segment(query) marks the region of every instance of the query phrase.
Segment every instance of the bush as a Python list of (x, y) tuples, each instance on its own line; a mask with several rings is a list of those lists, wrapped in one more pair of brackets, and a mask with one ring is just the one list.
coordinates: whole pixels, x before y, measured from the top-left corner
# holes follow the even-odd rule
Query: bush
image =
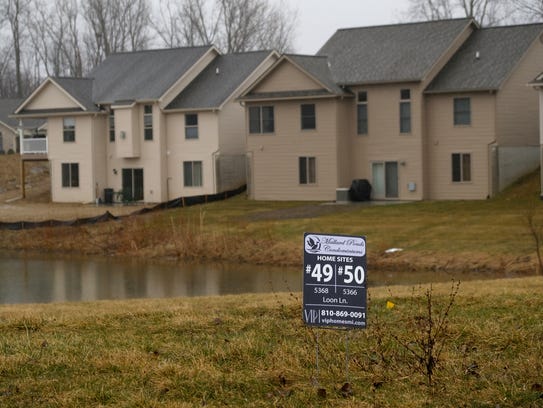
[(5, 151), (4, 150), (0, 150), (0, 155), (4, 155), (5, 153)]
[(7, 153), (8, 154), (10, 155), (15, 153), (13, 149), (10, 148)]

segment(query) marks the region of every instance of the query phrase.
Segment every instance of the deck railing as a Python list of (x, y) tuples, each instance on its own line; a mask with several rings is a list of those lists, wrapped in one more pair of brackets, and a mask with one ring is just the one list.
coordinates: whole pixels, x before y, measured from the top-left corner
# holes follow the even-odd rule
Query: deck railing
[(22, 138), (21, 154), (48, 154), (48, 142), (47, 138)]

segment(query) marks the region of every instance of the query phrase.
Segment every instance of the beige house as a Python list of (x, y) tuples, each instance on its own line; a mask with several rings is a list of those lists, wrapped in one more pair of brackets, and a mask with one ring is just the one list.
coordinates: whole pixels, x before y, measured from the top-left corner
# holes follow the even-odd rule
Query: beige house
[(48, 125), (48, 158), (51, 164), (52, 202), (83, 202), (129, 200), (149, 202), (162, 202), (176, 197), (213, 194), (242, 186), (246, 181), (244, 145), (244, 110), (237, 100), (240, 92), (272, 65), (279, 55), (269, 51), (222, 55), (212, 46), (206, 46), (112, 54), (86, 78), (48, 78), (15, 109), (15, 118), (46, 118)]
[(526, 84), (540, 71), (543, 64), (543, 45), (540, 40), (543, 29), (541, 24), (481, 29), (471, 18), (338, 30), (315, 56), (285, 55), (244, 91), (240, 99), (246, 106), (247, 136), (247, 152), (250, 164), (249, 194), (258, 200), (333, 200), (355, 180), (366, 179), (371, 184), (373, 199), (410, 200), (435, 199), (483, 199), (495, 194), (520, 176), (539, 166), (537, 96)]
[(539, 99), (539, 126), (540, 162), (540, 179), (541, 189), (540, 198), (543, 199), (543, 72), (536, 76), (535, 79), (528, 84), (538, 91)]

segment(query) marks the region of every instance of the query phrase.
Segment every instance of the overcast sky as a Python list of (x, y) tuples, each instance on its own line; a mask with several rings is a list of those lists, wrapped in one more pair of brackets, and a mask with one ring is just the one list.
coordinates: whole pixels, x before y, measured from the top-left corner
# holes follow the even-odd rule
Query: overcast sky
[(409, 3), (408, 0), (282, 0), (291, 7), (298, 9), (298, 27), (295, 44), (295, 52), (303, 54), (314, 54), (333, 34), (337, 29), (342, 28), (356, 27), (397, 23), (402, 21), (402, 17), (405, 13)]

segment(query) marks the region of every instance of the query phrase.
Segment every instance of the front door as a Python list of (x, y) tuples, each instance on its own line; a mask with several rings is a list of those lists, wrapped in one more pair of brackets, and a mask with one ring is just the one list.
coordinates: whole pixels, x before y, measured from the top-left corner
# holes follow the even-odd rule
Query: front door
[(372, 188), (372, 194), (374, 199), (397, 198), (399, 197), (398, 188), (398, 162), (386, 162), (378, 162), (372, 163), (372, 179), (373, 183)]
[(144, 198), (143, 175), (143, 169), (133, 168), (126, 168), (122, 170), (122, 179), (123, 201), (142, 201)]

